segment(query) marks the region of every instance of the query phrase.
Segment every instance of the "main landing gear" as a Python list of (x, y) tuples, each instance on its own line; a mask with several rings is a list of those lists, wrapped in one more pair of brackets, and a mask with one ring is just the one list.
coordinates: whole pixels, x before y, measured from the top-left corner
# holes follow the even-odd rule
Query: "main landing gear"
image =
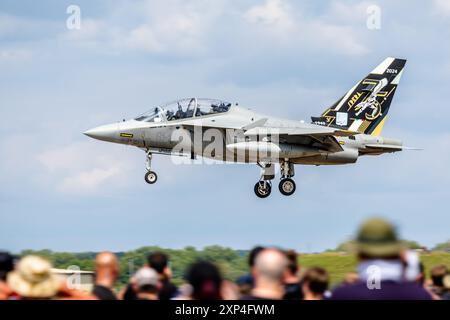
[(144, 178), (145, 180), (148, 184), (152, 184), (156, 183), (157, 179), (157, 174), (153, 171), (151, 170), (151, 166), (152, 154), (149, 150), (146, 154), (147, 155), (146, 160), (146, 165), (147, 173), (146, 173)]
[(259, 181), (255, 184), (254, 189), (256, 195), (260, 198), (264, 198), (268, 197), (271, 193), (272, 186), (270, 181), (266, 181), (262, 180), (264, 181)]
[(294, 166), (293, 164), (286, 160), (285, 160), (281, 162), (280, 163), (281, 179), (279, 183), (279, 189), (280, 193), (286, 196), (289, 196), (293, 194), (296, 190), (296, 186), (295, 182), (291, 178), (295, 175)]
[(259, 181), (255, 184), (254, 191), (257, 197), (261, 198), (265, 198), (269, 196), (271, 193), (272, 187), (271, 180), (273, 180), (275, 176), (275, 165), (272, 163), (262, 163), (258, 162), (257, 164), (261, 169), (261, 176)]
[[(273, 180), (275, 176), (275, 165), (270, 163), (269, 164), (259, 163), (257, 164), (261, 169), (261, 177), (259, 181), (255, 184), (254, 189), (255, 194), (260, 198), (267, 198), (271, 193), (272, 188), (272, 184), (271, 180)], [(296, 184), (292, 178), (295, 174), (294, 169), (294, 165), (287, 160), (285, 160), (280, 162), (281, 179), (279, 183), (279, 189), (280, 193), (286, 196), (289, 196), (295, 193), (296, 189)]]
[(281, 180), (279, 184), (279, 189), (280, 193), (286, 196), (290, 196), (291, 195), (295, 192), (296, 188), (296, 184), (295, 184), (294, 180), (293, 180), (289, 178), (285, 178)]

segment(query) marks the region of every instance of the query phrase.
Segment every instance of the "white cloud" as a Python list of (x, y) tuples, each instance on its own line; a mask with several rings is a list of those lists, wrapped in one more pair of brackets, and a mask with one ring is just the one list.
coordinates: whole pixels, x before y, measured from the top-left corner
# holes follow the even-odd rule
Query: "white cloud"
[(204, 47), (204, 38), (208, 32), (209, 21), (211, 17), (203, 13), (199, 7), (186, 7), (181, 4), (175, 8), (173, 12), (165, 12), (165, 9), (161, 12), (151, 13), (146, 22), (128, 32), (129, 41), (124, 42), (130, 47), (134, 49), (142, 49), (148, 52), (167, 52), (177, 54), (177, 52), (185, 53), (200, 52)]
[[(66, 30), (62, 38), (75, 44), (96, 46), (99, 50), (117, 53), (132, 51), (155, 54), (168, 54), (172, 56), (190, 56), (203, 57), (212, 51), (219, 42), (225, 45), (232, 44), (243, 51), (254, 44), (247, 41), (252, 37), (256, 43), (270, 45), (270, 50), (275, 43), (283, 45), (280, 49), (290, 50), (297, 49), (320, 50), (324, 49), (350, 55), (358, 55), (368, 52), (362, 41), (365, 37), (358, 36), (357, 29), (365, 29), (365, 24), (360, 21), (366, 18), (365, 3), (354, 5), (339, 5), (334, 2), (326, 9), (324, 14), (314, 17), (304, 16), (300, 5), (292, 4), (287, 0), (267, 0), (261, 4), (251, 6), (243, 10), (241, 5), (220, 1), (210, 2), (201, 0), (189, 2), (178, 0), (172, 0), (162, 4), (151, 1), (144, 1), (138, 6), (127, 8), (129, 14), (135, 17), (134, 21), (125, 23), (119, 19), (117, 14), (104, 17), (100, 20), (90, 19), (82, 20), (81, 30)], [(341, 15), (348, 16), (350, 11), (358, 19), (344, 19)], [(227, 34), (233, 29), (239, 29), (239, 33)], [(218, 41), (224, 36), (224, 41)], [(261, 41), (255, 37), (260, 37)]]
[(24, 49), (1, 49), (0, 47), (0, 62), (8, 62), (6, 63), (13, 62), (20, 62), (27, 61), (31, 60), (31, 59), (33, 55), (32, 51)]
[(112, 180), (120, 174), (121, 168), (108, 166), (107, 168), (95, 168), (91, 170), (79, 172), (64, 178), (62, 182), (59, 186), (59, 190), (70, 193), (89, 193), (96, 192), (103, 185), (109, 181)]
[(149, 52), (161, 52), (163, 49), (163, 45), (158, 40), (154, 32), (150, 26), (144, 24), (132, 30), (129, 34), (129, 39), (127, 43), (131, 48), (140, 49)]
[(14, 34), (18, 33), (16, 32), (21, 32), (25, 27), (25, 29), (30, 27), (30, 23), (26, 20), (14, 16), (3, 14), (0, 13), (0, 36), (6, 36)]
[[(135, 17), (135, 21), (124, 23), (118, 14), (102, 18), (102, 20), (96, 19), (82, 20), (81, 30), (66, 30), (63, 35), (63, 39), (82, 44), (95, 44), (100, 48), (116, 52), (133, 51), (161, 54), (166, 53), (177, 56), (196, 54), (202, 53), (207, 47), (208, 36), (214, 28), (213, 24), (218, 21), (217, 17), (221, 14), (221, 2), (197, 1), (189, 2), (178, 0), (173, 0), (162, 3), (151, 1), (144, 1), (131, 8), (127, 3), (127, 14)], [(118, 5), (115, 10), (119, 10), (122, 6)]]
[[(355, 3), (351, 3), (340, 1), (331, 1), (329, 8), (322, 18), (330, 22), (343, 24), (347, 25), (350, 23), (356, 23), (360, 25), (365, 28), (368, 16), (367, 12), (367, 8), (374, 5), (374, 2), (364, 1)], [(383, 10), (383, 7), (380, 8)]]
[[(33, 178), (38, 184), (48, 186), (53, 189), (64, 194), (83, 196), (105, 194), (128, 188), (131, 184), (133, 188), (145, 185), (143, 178), (145, 171), (145, 154), (134, 147), (101, 142), (86, 138), (86, 142), (75, 142), (66, 146), (49, 148), (44, 151), (36, 152), (34, 158), (37, 162), (40, 169), (30, 173), (29, 178)], [(161, 178), (158, 184), (162, 185), (166, 184), (170, 186), (181, 183), (178, 177), (182, 176), (185, 182), (195, 173), (192, 165), (176, 165), (178, 158), (172, 159), (168, 156), (156, 155), (152, 162), (152, 169), (161, 173)], [(132, 164), (136, 162), (135, 153), (139, 153), (138, 161), (139, 167)]]
[(14, 39), (14, 41), (40, 40), (45, 38), (48, 39), (49, 35), (56, 35), (55, 29), (56, 31), (59, 26), (58, 22), (37, 18), (22, 17), (20, 16), (7, 14), (0, 12), (0, 37), (2, 38), (2, 42), (5, 40)]
[(37, 154), (36, 159), (41, 166), (45, 169), (46, 175), (56, 190), (66, 193), (81, 194), (91, 194), (101, 191), (104, 186), (125, 186), (127, 181), (126, 177), (129, 170), (124, 164), (126, 155), (118, 149), (109, 148), (106, 152), (94, 142), (74, 143), (65, 147), (55, 148)]
[(75, 143), (64, 147), (57, 148), (45, 151), (37, 155), (37, 160), (49, 171), (78, 169), (85, 166), (88, 159), (85, 155), (91, 154), (93, 148), (85, 143)]
[(315, 37), (310, 39), (311, 43), (315, 42), (318, 47), (333, 49), (345, 54), (352, 55), (361, 55), (367, 53), (368, 49), (358, 40), (358, 36), (353, 28), (349, 26), (344, 26), (325, 23), (321, 21), (314, 21), (307, 27), (312, 29), (315, 33), (323, 35), (319, 38)]
[(97, 19), (83, 19), (81, 24), (80, 29), (70, 29), (72, 30), (67, 29), (65, 35), (69, 41), (80, 41), (80, 42), (97, 40), (107, 34), (109, 28), (104, 21)]
[(289, 6), (281, 0), (267, 0), (264, 4), (251, 7), (244, 15), (245, 19), (246, 19), (252, 23), (261, 23), (271, 27), (278, 27), (284, 29), (294, 26), (289, 12), (290, 10)]
[(450, 16), (450, 1), (446, 0), (434, 0), (433, 3), (434, 11), (438, 14), (446, 16)]
[[(353, 25), (345, 24), (338, 18), (341, 12), (349, 10), (355, 12), (352, 8), (339, 6), (334, 4), (328, 8), (324, 15), (311, 18), (303, 15), (299, 8), (294, 8), (288, 4), (287, 0), (266, 0), (265, 4), (253, 6), (245, 12), (244, 17), (249, 24), (261, 29), (260, 36), (264, 39), (271, 35), (273, 40), (289, 49), (304, 50), (302, 49), (315, 50), (320, 50), (325, 48), (328, 50), (350, 55), (359, 55), (367, 53), (367, 49), (361, 41), (362, 37), (358, 37), (357, 30)], [(363, 6), (359, 5), (355, 7), (361, 12), (361, 17), (365, 19), (365, 11), (360, 10)]]

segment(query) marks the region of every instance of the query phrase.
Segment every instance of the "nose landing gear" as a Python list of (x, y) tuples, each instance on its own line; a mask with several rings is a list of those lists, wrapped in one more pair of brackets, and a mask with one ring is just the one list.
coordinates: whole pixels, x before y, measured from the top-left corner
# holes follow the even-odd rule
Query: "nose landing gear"
[(148, 184), (152, 184), (156, 183), (157, 179), (158, 178), (156, 173), (155, 172), (151, 170), (151, 166), (152, 154), (150, 151), (147, 151), (146, 155), (146, 165), (147, 173), (146, 173), (144, 178), (145, 180)]

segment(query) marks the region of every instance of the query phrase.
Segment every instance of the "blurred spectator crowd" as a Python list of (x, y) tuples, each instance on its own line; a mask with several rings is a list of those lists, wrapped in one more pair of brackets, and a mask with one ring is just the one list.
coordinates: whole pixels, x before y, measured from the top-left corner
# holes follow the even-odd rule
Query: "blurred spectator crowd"
[[(383, 219), (375, 218), (366, 221), (360, 226), (355, 239), (355, 252), (358, 262), (357, 270), (346, 275), (343, 282), (331, 288), (328, 271), (320, 267), (303, 268), (295, 251), (285, 251), (272, 247), (256, 247), (248, 255), (248, 274), (233, 281), (223, 279), (218, 267), (211, 262), (199, 261), (192, 264), (186, 271), (184, 284), (178, 287), (171, 282), (170, 257), (160, 251), (148, 254), (147, 263), (130, 277), (128, 284), (117, 290), (116, 283), (119, 274), (119, 263), (117, 257), (112, 252), (102, 252), (97, 255), (95, 261), (95, 277), (93, 289), (88, 292), (72, 288), (67, 282), (53, 273), (51, 263), (43, 258), (33, 255), (25, 256), (18, 260), (8, 252), (0, 252), (0, 300), (59, 299), (85, 300), (89, 299), (110, 300), (279, 300), (321, 300), (325, 299), (338, 300), (372, 299), (419, 300), (450, 300), (450, 271), (447, 265), (436, 265), (430, 271), (425, 271), (418, 254), (405, 248), (393, 225)], [(430, 272), (430, 279), (426, 280), (426, 272)]]

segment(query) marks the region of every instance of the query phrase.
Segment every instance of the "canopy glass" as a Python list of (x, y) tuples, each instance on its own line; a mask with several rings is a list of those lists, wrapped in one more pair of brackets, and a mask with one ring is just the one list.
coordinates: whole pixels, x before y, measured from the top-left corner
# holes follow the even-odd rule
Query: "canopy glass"
[(156, 122), (170, 121), (204, 116), (214, 114), (227, 112), (231, 106), (231, 103), (215, 99), (191, 98), (187, 98), (168, 103), (154, 108), (134, 119), (138, 121)]

